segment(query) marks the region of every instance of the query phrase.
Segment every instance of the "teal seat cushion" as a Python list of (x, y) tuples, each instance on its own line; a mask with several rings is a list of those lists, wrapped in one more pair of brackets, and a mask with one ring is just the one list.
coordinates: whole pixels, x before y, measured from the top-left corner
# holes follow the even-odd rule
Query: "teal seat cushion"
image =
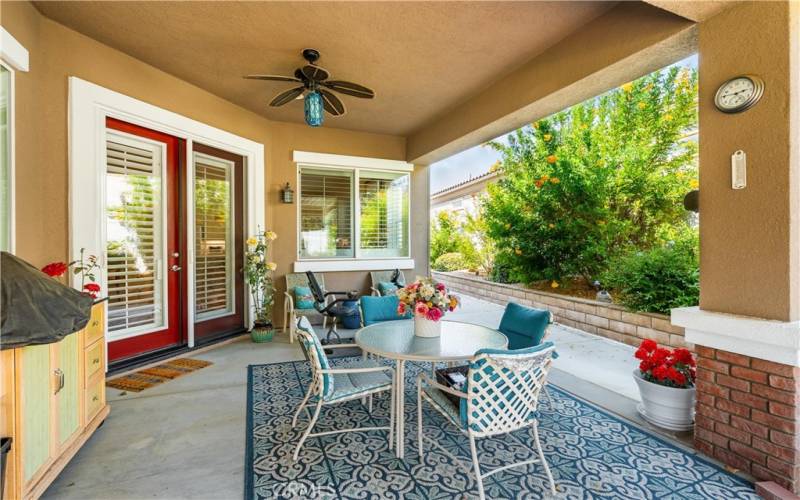
[(543, 339), (550, 321), (550, 313), (546, 310), (530, 308), (509, 301), (500, 324), (499, 329), (508, 339), (508, 349), (515, 350), (539, 345)]
[(406, 315), (402, 316), (397, 313), (399, 303), (399, 299), (394, 295), (389, 296), (382, 296), (378, 297), (368, 296), (361, 297), (362, 318), (365, 326), (384, 321), (391, 321), (411, 318), (410, 310)]
[(437, 388), (424, 385), (423, 390), (435, 406), (442, 412), (456, 425), (466, 429), (467, 423), (467, 409), (466, 411), (467, 402), (466, 398), (460, 398), (458, 407), (442, 390)]
[(378, 287), (379, 291), (382, 296), (391, 296), (397, 294), (398, 286), (391, 282), (379, 282)]
[(309, 286), (294, 286), (295, 305), (295, 309), (306, 310), (310, 309), (314, 309), (314, 305), (315, 301), (312, 293)]

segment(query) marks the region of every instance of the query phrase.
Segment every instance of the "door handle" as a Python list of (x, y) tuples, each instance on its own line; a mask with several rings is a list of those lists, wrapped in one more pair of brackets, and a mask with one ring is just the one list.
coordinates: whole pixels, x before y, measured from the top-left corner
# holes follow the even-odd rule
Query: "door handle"
[(179, 266), (175, 264), (173, 264), (170, 268), (171, 271), (176, 272), (180, 271), (182, 268)]

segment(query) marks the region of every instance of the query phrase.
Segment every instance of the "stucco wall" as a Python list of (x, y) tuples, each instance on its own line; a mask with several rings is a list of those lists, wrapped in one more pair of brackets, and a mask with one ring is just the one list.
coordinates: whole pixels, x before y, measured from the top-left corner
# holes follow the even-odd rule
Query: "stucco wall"
[[(796, 118), (800, 104), (798, 85), (800, 70), (798, 63), (798, 2), (746, 2), (699, 25), (699, 99), (701, 290), (700, 303), (701, 309), (787, 321), (800, 319), (800, 206), (797, 201), (800, 196), (800, 128)], [(714, 94), (721, 83), (732, 77), (748, 73), (758, 75), (766, 82), (764, 96), (756, 106), (742, 113), (730, 115), (719, 112), (713, 105)], [(747, 188), (742, 190), (731, 190), (730, 155), (740, 149), (747, 153)], [(790, 59), (790, 44), (795, 44), (795, 60)], [(790, 124), (790, 108), (795, 114), (795, 122)], [(790, 21), (795, 23), (794, 32), (790, 27)]]
[[(304, 125), (270, 121), (127, 55), (43, 17), (29, 2), (3, 2), (0, 23), (29, 50), (31, 72), (16, 75), (16, 217), (17, 229), (16, 254), (36, 265), (68, 258), (68, 170), (67, 159), (68, 137), (67, 119), (68, 99), (68, 76), (76, 76), (113, 90), (247, 138), (265, 144), (266, 223), (279, 234), (273, 257), (278, 265), (278, 283), (282, 283), (283, 273), (290, 271), (296, 255), (296, 204), (288, 205), (278, 203), (279, 187), (288, 180), (296, 187), (296, 169), (292, 159), (293, 149), (401, 160), (405, 159), (405, 141), (403, 137), (355, 132), (326, 127), (313, 129)], [(421, 267), (413, 272), (425, 273), (427, 268), (427, 237), (419, 236), (419, 223), (428, 219), (421, 216), (420, 201), (428, 200), (427, 168), (421, 167), (413, 175), (412, 194), (415, 201), (415, 237), (412, 254)], [(328, 278), (332, 284), (348, 289), (366, 286), (366, 272), (333, 274)]]

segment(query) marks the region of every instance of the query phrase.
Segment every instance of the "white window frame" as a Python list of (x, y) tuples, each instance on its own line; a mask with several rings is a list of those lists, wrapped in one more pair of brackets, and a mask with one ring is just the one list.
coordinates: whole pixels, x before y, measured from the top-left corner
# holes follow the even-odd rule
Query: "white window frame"
[[(296, 210), (297, 230), (296, 239), (297, 259), (294, 264), (294, 272), (368, 271), (390, 269), (414, 269), (412, 233), (412, 189), (413, 183), (411, 177), (414, 165), (403, 161), (300, 151), (294, 151), (293, 160), (296, 164), (296, 181), (297, 191)], [(353, 217), (352, 236), (354, 257), (335, 257), (315, 258), (301, 257), (301, 230), (302, 194), (301, 171), (304, 168), (353, 171), (352, 213)], [(368, 257), (361, 256), (360, 241), (360, 211), (359, 188), (360, 174), (362, 172), (381, 172), (406, 173), (409, 178), (407, 239), (408, 237), (408, 255), (394, 258)]]
[(16, 234), (15, 157), (15, 147), (16, 133), (15, 129), (16, 117), (15, 100), (16, 94), (15, 71), (29, 72), (29, 53), (4, 27), (0, 26), (0, 63), (9, 73), (9, 89), (8, 130), (9, 144), (8, 153), (9, 157), (8, 176), (9, 187), (8, 192), (9, 214), (9, 253), (15, 253)]
[[(242, 156), (245, 161), (245, 226), (248, 234), (255, 234), (258, 227), (265, 227), (265, 190), (264, 145), (75, 77), (69, 77), (69, 238), (70, 260), (80, 257), (80, 247), (85, 247), (88, 254), (99, 255), (101, 267), (105, 268), (105, 218), (97, 215), (104, 214), (105, 200), (105, 186), (104, 182), (106, 118), (110, 117), (175, 136), (185, 141), (186, 175), (185, 181), (187, 254), (181, 265), (187, 273), (187, 339), (189, 347), (194, 347), (195, 236), (194, 231), (194, 165), (190, 160), (194, 141)], [(245, 283), (245, 319), (246, 327), (253, 326), (254, 312), (249, 300), (249, 289)], [(102, 272), (98, 280), (103, 290), (107, 290), (106, 278)]]

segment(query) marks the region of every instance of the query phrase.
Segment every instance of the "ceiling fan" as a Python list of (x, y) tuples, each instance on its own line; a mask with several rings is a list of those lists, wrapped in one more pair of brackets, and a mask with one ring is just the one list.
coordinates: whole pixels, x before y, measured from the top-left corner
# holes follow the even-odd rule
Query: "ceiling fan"
[(350, 82), (338, 80), (330, 80), (330, 73), (315, 63), (320, 57), (319, 51), (310, 48), (302, 50), (302, 56), (308, 63), (302, 67), (296, 69), (293, 76), (269, 75), (248, 75), (243, 78), (250, 79), (298, 83), (300, 86), (281, 92), (272, 99), (270, 106), (276, 107), (284, 105), (296, 99), (305, 98), (305, 115), (306, 123), (312, 126), (320, 126), (324, 118), (324, 110), (334, 116), (340, 116), (346, 113), (346, 108), (343, 102), (332, 91), (356, 97), (369, 99), (374, 98), (374, 91), (364, 86)]

